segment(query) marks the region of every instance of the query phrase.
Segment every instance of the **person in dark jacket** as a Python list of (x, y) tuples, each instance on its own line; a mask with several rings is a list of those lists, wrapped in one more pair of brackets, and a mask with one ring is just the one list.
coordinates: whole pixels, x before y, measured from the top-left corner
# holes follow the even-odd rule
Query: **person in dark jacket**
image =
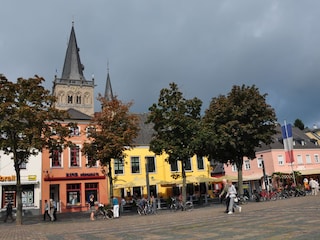
[(6, 216), (4, 220), (4, 222), (8, 222), (7, 221), (10, 216), (12, 223), (14, 220), (12, 214), (12, 204), (10, 200), (7, 204), (6, 209)]
[(229, 211), (230, 197), (228, 196), (226, 197), (228, 191), (229, 185), (227, 184), (227, 180), (225, 179), (222, 180), (223, 186), (223, 187), (222, 191), (219, 196), (219, 197), (221, 200), (222, 203), (223, 199), (226, 199), (226, 208), (225, 213), (228, 213)]

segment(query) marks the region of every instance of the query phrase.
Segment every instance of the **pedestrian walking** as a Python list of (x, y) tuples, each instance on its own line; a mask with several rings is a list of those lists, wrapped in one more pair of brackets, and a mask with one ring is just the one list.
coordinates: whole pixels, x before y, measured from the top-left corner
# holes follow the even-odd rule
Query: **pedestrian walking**
[(56, 221), (57, 219), (56, 212), (57, 214), (57, 204), (55, 200), (52, 201), (53, 206), (54, 210), (53, 208), (53, 220)]
[(233, 214), (233, 209), (234, 207), (238, 208), (239, 212), (241, 212), (242, 208), (240, 206), (236, 205), (234, 205), (235, 200), (237, 197), (237, 191), (234, 185), (233, 185), (231, 180), (228, 180), (228, 189), (227, 196), (225, 196), (230, 198), (230, 199), (228, 211), (228, 214)]
[(46, 216), (50, 217), (49, 218), (50, 221), (51, 217), (49, 213), (50, 211), (49, 204), (47, 200), (45, 200), (44, 209), (45, 209), (43, 217), (43, 221), (46, 221)]
[(156, 199), (153, 194), (154, 193), (151, 193), (150, 202), (150, 203), (152, 207), (152, 213), (155, 214), (156, 214), (156, 208), (157, 210), (156, 205)]
[(112, 196), (113, 212), (114, 219), (115, 218), (119, 218), (119, 203), (118, 198), (117, 198), (113, 196)]
[(54, 214), (53, 216), (54, 212), (54, 206), (53, 199), (50, 199), (50, 204), (49, 202), (50, 209), (50, 213), (51, 221), (54, 221)]
[(227, 196), (228, 190), (229, 187), (226, 179), (223, 179), (222, 182), (223, 186), (221, 187), (223, 187), (221, 192), (219, 196), (221, 204), (225, 199), (226, 204), (226, 208), (225, 213), (228, 213), (229, 212), (229, 208), (230, 198), (231, 197)]
[(313, 195), (317, 195), (317, 191), (319, 187), (319, 185), (317, 181), (316, 181), (312, 178), (310, 178), (309, 185), (311, 189), (311, 194)]
[(9, 201), (7, 204), (6, 209), (6, 215), (4, 221), (5, 222), (7, 222), (8, 218), (11, 218), (11, 222), (15, 221), (14, 220), (12, 214), (13, 206), (10, 200)]
[(90, 220), (92, 220), (92, 221), (96, 219), (94, 219), (95, 207), (94, 196), (92, 193), (89, 198), (89, 202), (88, 202), (90, 213), (91, 211), (90, 216)]
[(124, 212), (124, 206), (126, 205), (126, 201), (123, 197), (121, 200), (120, 206), (120, 210), (121, 214)]

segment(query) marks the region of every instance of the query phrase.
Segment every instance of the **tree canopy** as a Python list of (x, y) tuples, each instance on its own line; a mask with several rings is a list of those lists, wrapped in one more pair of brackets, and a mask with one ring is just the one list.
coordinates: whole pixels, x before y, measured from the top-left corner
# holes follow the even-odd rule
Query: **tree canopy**
[(276, 117), (274, 109), (266, 103), (266, 94), (261, 95), (255, 86), (233, 86), (231, 92), (226, 96), (222, 95), (212, 99), (203, 119), (205, 131), (207, 132), (206, 146), (207, 156), (211, 159), (224, 163), (235, 165), (238, 171), (239, 192), (243, 195), (242, 178), (242, 174), (243, 158), (246, 157), (250, 159), (254, 159), (256, 150), (262, 143), (269, 144), (272, 142), (272, 137), (276, 132)]
[(202, 102), (199, 98), (194, 98), (189, 100), (184, 98), (182, 93), (179, 90), (177, 84), (173, 83), (170, 83), (170, 89), (161, 89), (157, 105), (155, 102), (149, 109), (150, 113), (147, 122), (149, 123), (153, 123), (155, 132), (150, 143), (150, 150), (158, 155), (165, 154), (168, 156), (166, 160), (170, 163), (181, 162), (183, 183), (183, 202), (186, 198), (185, 181), (186, 183), (185, 168), (185, 164), (187, 160), (194, 156), (198, 148), (198, 133), (200, 130), (200, 124), (201, 116), (200, 114)]
[[(44, 148), (51, 148), (58, 145), (67, 145), (68, 141), (66, 140), (69, 135), (69, 128), (63, 125), (64, 119), (68, 117), (65, 111), (58, 110), (54, 107), (55, 99), (42, 85), (44, 79), (37, 76), (27, 79), (19, 78), (16, 83), (10, 81), (4, 76), (0, 74), (0, 148), (5, 154), (12, 155), (17, 182), (17, 217), (16, 221), (18, 225), (22, 224), (22, 211), (21, 190), (20, 167), (21, 163), (27, 163), (30, 156), (38, 154)], [(53, 129), (57, 134), (52, 134)]]
[(89, 166), (95, 165), (96, 161), (99, 160), (103, 171), (108, 172), (109, 181), (110, 183), (110, 198), (113, 194), (113, 184), (111, 162), (112, 159), (122, 160), (125, 156), (125, 151), (134, 146), (134, 140), (137, 136), (139, 131), (138, 123), (138, 119), (136, 115), (130, 113), (129, 110), (132, 104), (131, 102), (126, 104), (122, 102), (115, 97), (109, 101), (100, 95), (98, 98), (102, 107), (102, 111), (94, 116), (91, 122), (91, 130), (88, 139), (90, 140), (84, 144), (82, 151), (85, 154), (89, 156)]
[(300, 130), (304, 130), (305, 126), (301, 119), (296, 119), (294, 123), (294, 126), (300, 129)]

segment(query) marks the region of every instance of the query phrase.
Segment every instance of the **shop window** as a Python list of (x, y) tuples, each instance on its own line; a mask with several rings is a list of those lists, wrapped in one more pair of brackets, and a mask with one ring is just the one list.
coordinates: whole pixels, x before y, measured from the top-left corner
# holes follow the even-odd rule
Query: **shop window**
[(16, 193), (15, 186), (3, 186), (2, 193), (3, 193), (2, 198), (3, 196), (2, 201), (2, 206), (0, 207), (5, 208), (8, 202), (11, 201), (11, 202), (15, 208), (16, 204)]
[(80, 148), (79, 146), (75, 146), (70, 148), (70, 166), (73, 167), (79, 167), (80, 165)]
[(138, 173), (140, 172), (140, 168), (139, 157), (131, 157), (131, 167), (132, 173)]
[(81, 190), (81, 185), (79, 184), (67, 184), (67, 205), (70, 206), (76, 206), (81, 205), (81, 200), (80, 196)]
[(23, 185), (22, 188), (22, 201), (23, 207), (33, 207), (34, 205), (34, 185)]
[(62, 166), (61, 161), (61, 154), (60, 150), (56, 149), (53, 149), (51, 152), (51, 166), (54, 167), (60, 167)]
[(85, 183), (85, 194), (86, 200), (88, 203), (90, 195), (93, 194), (94, 196), (94, 200), (100, 202), (98, 196), (99, 198), (98, 193), (98, 183)]
[(152, 173), (155, 172), (155, 158), (153, 157), (146, 157), (147, 164), (148, 170), (148, 172)]
[(124, 172), (124, 164), (122, 159), (114, 159), (114, 170), (115, 172), (113, 173), (118, 174), (123, 174)]
[(197, 164), (198, 170), (204, 170), (204, 164), (203, 157), (197, 156)]

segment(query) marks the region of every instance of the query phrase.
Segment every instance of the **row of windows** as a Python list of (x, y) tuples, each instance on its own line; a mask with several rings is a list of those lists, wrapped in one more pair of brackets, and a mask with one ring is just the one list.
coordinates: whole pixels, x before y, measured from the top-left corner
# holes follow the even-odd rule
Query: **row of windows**
[[(69, 167), (81, 167), (81, 160), (80, 162), (81, 157), (81, 153), (80, 146), (76, 145), (78, 146), (76, 146), (69, 148)], [(62, 167), (63, 165), (62, 153), (61, 152), (59, 149), (55, 149), (51, 151), (51, 157), (50, 155), (51, 161), (51, 167)], [(87, 156), (87, 162), (86, 162), (87, 164), (89, 160)]]
[[(69, 128), (70, 132), (71, 132), (70, 135), (73, 136), (80, 136), (81, 132), (80, 129), (81, 128), (77, 126), (75, 127)], [(88, 126), (90, 127), (86, 127), (85, 131), (86, 133), (86, 137), (89, 137), (91, 133), (92, 134), (95, 130), (96, 131), (94, 127), (92, 126)], [(56, 135), (56, 132), (53, 128), (51, 131), (53, 135)]]
[[(74, 206), (81, 205), (81, 183), (76, 183), (72, 184), (67, 184), (66, 189), (67, 194), (65, 195), (67, 196), (66, 203), (67, 201), (67, 206)], [(86, 203), (88, 200), (90, 195), (93, 194), (96, 201), (99, 201), (98, 190), (98, 183), (85, 183), (85, 195)]]
[[(303, 161), (303, 158), (300, 154), (296, 156), (295, 161), (298, 164), (312, 164), (311, 154), (306, 154), (305, 157), (305, 161)], [(252, 161), (250, 160), (245, 160), (244, 163), (244, 170), (250, 170), (251, 168)], [(284, 156), (282, 155), (278, 155), (277, 157), (278, 161), (278, 165), (284, 165), (285, 163)], [(313, 155), (314, 159), (314, 163), (320, 163), (319, 155), (317, 154), (315, 154)], [(257, 158), (257, 164), (258, 168), (262, 168), (262, 163), (263, 159), (261, 158)], [(237, 171), (237, 169), (235, 165), (232, 166), (232, 171)]]
[[(136, 156), (134, 156), (130, 158), (131, 169), (131, 173), (140, 173), (141, 171), (141, 167), (140, 158)], [(114, 162), (114, 173), (117, 174), (124, 174), (124, 164), (123, 160), (116, 159)], [(153, 157), (146, 157), (147, 165), (147, 171), (151, 173), (156, 172), (156, 168), (155, 157), (151, 156)], [(200, 170), (204, 170), (204, 159), (201, 157), (197, 157), (197, 169)], [(192, 171), (193, 169), (192, 163), (191, 159), (188, 159), (185, 163), (185, 170), (188, 171)], [(178, 161), (174, 163), (170, 164), (170, 167), (171, 171), (179, 171)]]

